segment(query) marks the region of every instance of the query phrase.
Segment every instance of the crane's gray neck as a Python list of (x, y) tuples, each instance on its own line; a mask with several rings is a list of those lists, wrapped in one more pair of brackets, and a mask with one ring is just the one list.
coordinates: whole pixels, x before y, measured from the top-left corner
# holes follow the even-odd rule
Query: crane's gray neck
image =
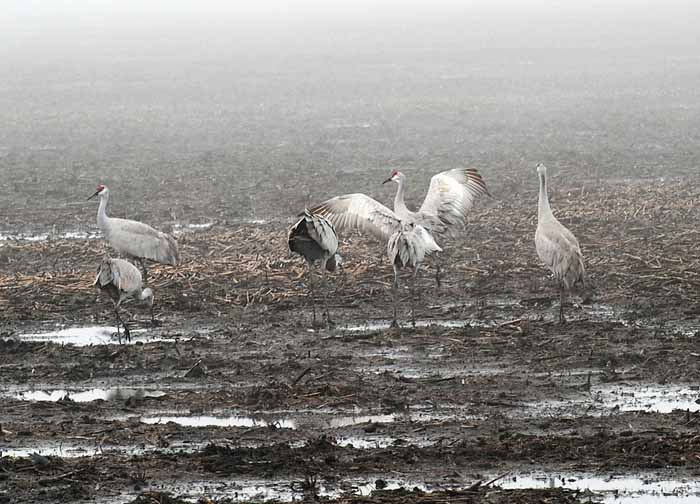
[(398, 188), (395, 196), (394, 205), (394, 211), (401, 219), (409, 214), (409, 211), (405, 204), (404, 196), (405, 194), (405, 181), (404, 177), (400, 177), (398, 181)]
[(548, 195), (546, 176), (544, 173), (539, 173), (539, 191), (538, 214), (538, 220), (548, 216), (552, 215), (551, 209), (549, 204)]
[(109, 230), (109, 226), (108, 217), (106, 213), (106, 209), (108, 202), (109, 197), (109, 193), (107, 192), (100, 196), (100, 201), (97, 216), (97, 224), (100, 229), (106, 235)]

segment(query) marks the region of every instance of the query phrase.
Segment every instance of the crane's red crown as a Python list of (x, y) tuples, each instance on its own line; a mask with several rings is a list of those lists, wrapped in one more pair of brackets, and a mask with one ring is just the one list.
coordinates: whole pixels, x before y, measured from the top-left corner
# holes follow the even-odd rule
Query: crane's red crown
[(97, 191), (98, 193), (103, 191), (105, 188), (106, 187), (102, 184), (98, 184), (97, 189)]
[(398, 170), (394, 169), (393, 171), (392, 169), (391, 176), (392, 178), (397, 175), (398, 175)]

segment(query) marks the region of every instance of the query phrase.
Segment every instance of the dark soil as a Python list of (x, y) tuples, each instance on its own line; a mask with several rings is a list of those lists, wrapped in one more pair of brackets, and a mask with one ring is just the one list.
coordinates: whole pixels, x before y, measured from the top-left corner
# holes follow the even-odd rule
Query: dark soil
[[(491, 474), (537, 470), (590, 472), (663, 470), (687, 478), (700, 472), (698, 414), (678, 410), (668, 414), (609, 410), (596, 402), (594, 389), (608, 385), (697, 383), (700, 377), (697, 337), (697, 232), (682, 215), (695, 204), (690, 185), (683, 180), (592, 188), (555, 198), (558, 213), (580, 236), (591, 280), (589, 289), (572, 297), (567, 325), (556, 324), (557, 295), (534, 256), (532, 201), (498, 199), (479, 206), (468, 229), (468, 247), (460, 238), (447, 246), (443, 287), (436, 288), (431, 265), (418, 276), (417, 319), (438, 320), (469, 319), (468, 327), (410, 328), (406, 290), (402, 295), (402, 330), (355, 331), (342, 328), (390, 315), (389, 271), (380, 246), (353, 236), (342, 245), (347, 265), (340, 274), (326, 276), (319, 298), (319, 320), (324, 298), (338, 327), (313, 330), (303, 261), (285, 255), (285, 224), (225, 226), (180, 235), (183, 263), (176, 268), (152, 268), (160, 328), (149, 327), (146, 310), (130, 306), (133, 325), (165, 340), (141, 344), (76, 347), (22, 340), (20, 334), (51, 329), (58, 322), (67, 325), (112, 324), (108, 300), (97, 300), (89, 284), (104, 247), (100, 240), (7, 241), (0, 249), (4, 339), (0, 344), (0, 380), (6, 391), (1, 415), (2, 445), (6, 450), (62, 443), (101, 447), (101, 453), (83, 457), (0, 458), (3, 494), (23, 501), (64, 502), (132, 494), (158, 483), (239, 479), (339, 481), (398, 477), (467, 488)], [(368, 497), (346, 497), (345, 502), (575, 502), (579, 497), (565, 490), (497, 490), (494, 485), (454, 493), (384, 492)], [(13, 398), (17, 391), (32, 389), (87, 389), (97, 387), (133, 387), (164, 391), (162, 396), (91, 402), (30, 402)], [(151, 414), (248, 414), (262, 422), (258, 427), (189, 427), (166, 421), (147, 425), (138, 419)], [(362, 415), (394, 415), (392, 423), (371, 421), (333, 426), (328, 419)], [(392, 438), (388, 446), (362, 447), (337, 443), (344, 437)], [(276, 420), (294, 417), (296, 429), (275, 427)], [(615, 201), (618, 211), (602, 212), (599, 201)], [(550, 401), (560, 401), (556, 414), (546, 409)], [(152, 492), (133, 502), (156, 502)], [(645, 201), (639, 212), (634, 201)]]
[[(568, 503), (597, 501), (600, 496), (560, 489), (511, 489), (508, 484), (519, 474), (627, 474), (693, 481), (700, 477), (700, 413), (689, 407), (659, 412), (610, 405), (605, 393), (651, 385), (697, 397), (700, 380), (700, 227), (700, 158), (691, 132), (698, 132), (696, 54), (672, 65), (690, 65), (679, 82), (665, 53), (652, 69), (602, 54), (590, 65), (566, 54), (552, 56), (557, 82), (538, 64), (518, 66), (518, 79), (507, 77), (515, 56), (468, 54), (461, 50), (416, 64), (414, 55), (398, 51), (396, 64), (305, 62), (287, 73), (240, 68), (228, 76), (234, 83), (209, 94), (190, 82), (195, 97), (172, 99), (193, 113), (185, 120), (169, 101), (152, 117), (153, 103), (169, 89), (170, 79), (158, 79), (143, 97), (132, 97), (119, 82), (82, 100), (82, 87), (56, 85), (50, 121), (14, 80), (2, 89), (2, 122), (22, 140), (0, 152), (0, 313), (0, 452), (22, 451), (22, 456), (0, 456), (0, 502), (224, 502), (273, 498), (335, 499), (341, 503)], [(410, 325), (407, 278), (401, 280), (400, 330), (355, 327), (390, 318), (392, 272), (381, 243), (355, 235), (342, 236), (343, 269), (324, 276), (316, 296), (319, 327), (313, 327), (305, 263), (287, 253), (286, 229), (303, 206), (346, 192), (364, 192), (389, 205), (394, 191), (380, 182), (396, 167), (409, 176), (408, 202), (417, 207), (432, 173), (458, 166), (477, 166), (494, 197), (477, 203), (464, 234), (441, 243), (442, 287), (435, 286), (435, 261), (429, 260), (416, 279), (416, 329)], [(138, 219), (178, 235), (182, 262), (176, 267), (152, 266), (150, 276), (159, 326), (151, 327), (147, 310), (132, 303), (124, 307), (138, 344), (78, 346), (28, 340), (24, 335), (71, 327), (114, 326), (111, 304), (90, 287), (106, 247), (100, 238), (67, 239), (65, 232), (94, 232), (95, 201), (85, 201), (100, 181), (111, 186), (111, 215)], [(534, 167), (540, 160), (549, 166), (551, 203), (558, 218), (580, 238), (589, 284), (566, 305), (568, 324), (557, 324), (558, 294), (535, 253), (537, 182)], [(70, 394), (97, 388), (143, 389), (164, 394), (76, 403)], [(240, 425), (184, 425), (173, 417), (247, 417)], [(56, 402), (23, 400), (18, 394), (33, 390), (69, 390), (68, 397)], [(474, 78), (438, 80), (457, 72)], [(327, 305), (335, 326), (320, 315)], [(475, 74), (470, 58), (484, 58)], [(44, 232), (46, 240), (25, 239)]]

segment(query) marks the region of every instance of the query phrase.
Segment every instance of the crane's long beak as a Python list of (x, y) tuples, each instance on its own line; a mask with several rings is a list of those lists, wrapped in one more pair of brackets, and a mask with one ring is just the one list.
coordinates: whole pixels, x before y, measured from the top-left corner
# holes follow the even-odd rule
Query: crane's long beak
[(392, 178), (390, 177), (388, 178), (381, 183), (384, 184), (385, 184), (392, 181)]
[(90, 197), (86, 199), (89, 200), (90, 200), (97, 196), (99, 193), (99, 191), (96, 191), (95, 193), (90, 196)]

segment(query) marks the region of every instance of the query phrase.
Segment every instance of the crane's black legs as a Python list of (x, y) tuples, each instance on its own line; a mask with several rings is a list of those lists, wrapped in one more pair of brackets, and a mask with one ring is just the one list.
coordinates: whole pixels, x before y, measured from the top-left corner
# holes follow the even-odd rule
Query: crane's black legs
[(119, 313), (119, 307), (117, 304), (115, 307), (116, 324), (117, 328), (118, 341), (120, 345), (122, 343), (121, 338), (119, 327), (120, 323), (123, 326), (124, 330), (125, 339), (129, 342), (131, 341), (130, 332), (126, 323), (124, 322)]
[[(415, 284), (417, 273), (418, 275), (419, 266), (417, 265), (414, 270), (411, 276), (410, 283), (410, 295), (411, 309), (412, 325), (414, 329), (416, 327), (415, 310)], [(439, 282), (438, 285), (439, 287)]]
[(399, 327), (397, 320), (398, 291), (399, 286), (398, 277), (398, 270), (394, 264), (394, 281), (392, 285), (393, 301), (393, 319), (390, 327), (395, 328)]
[(124, 332), (126, 340), (126, 341), (130, 343), (131, 341), (130, 332), (128, 327), (126, 323), (122, 322), (124, 328)]
[[(328, 295), (322, 295), (323, 302), (324, 304), (325, 316), (327, 325), (330, 326), (334, 325), (334, 323), (331, 319), (327, 301)], [(320, 282), (322, 289), (323, 287), (323, 281)], [(330, 288), (326, 289), (330, 291)]]
[(116, 322), (117, 332), (119, 344), (121, 344), (121, 340), (120, 325), (121, 321), (118, 310), (118, 308), (115, 304), (115, 310)]
[(564, 316), (565, 291), (565, 289), (564, 284), (560, 285), (560, 301), (559, 318), (559, 322), (562, 324), (566, 323), (566, 320)]
[(144, 260), (142, 258), (138, 258), (138, 260), (142, 269), (143, 275), (143, 277), (144, 287), (148, 286), (148, 273), (145, 264)]
[(414, 287), (415, 280), (415, 276), (414, 274), (410, 280), (410, 301), (411, 315), (412, 327), (415, 328), (416, 326), (415, 312), (414, 295), (415, 290)]
[(316, 317), (316, 312), (315, 299), (314, 290), (313, 271), (312, 264), (308, 264), (309, 287), (312, 305), (313, 322), (312, 323), (315, 328), (317, 324)]
[(435, 259), (436, 269), (436, 273), (435, 277), (437, 286), (439, 289), (441, 286), (441, 281), (440, 277), (441, 273), (441, 257), (439, 252), (435, 252), (435, 256), (434, 254)]

